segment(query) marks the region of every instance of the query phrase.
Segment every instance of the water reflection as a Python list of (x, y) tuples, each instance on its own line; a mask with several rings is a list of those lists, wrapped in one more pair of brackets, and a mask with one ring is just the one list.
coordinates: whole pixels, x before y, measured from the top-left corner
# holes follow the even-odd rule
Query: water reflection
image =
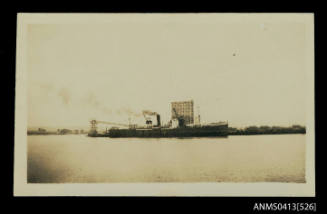
[(230, 136), (226, 138), (195, 138), (181, 139), (163, 138), (159, 139), (123, 138), (112, 139), (108, 138), (92, 138), (82, 135), (54, 135), (52, 136), (28, 136), (28, 182), (35, 183), (86, 183), (99, 182), (103, 183), (112, 182), (305, 182), (305, 135), (267, 135), (245, 136)]

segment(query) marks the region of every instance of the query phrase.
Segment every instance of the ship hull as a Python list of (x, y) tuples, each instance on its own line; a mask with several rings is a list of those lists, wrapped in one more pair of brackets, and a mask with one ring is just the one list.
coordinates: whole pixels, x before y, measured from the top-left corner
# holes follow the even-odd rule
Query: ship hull
[(95, 137), (100, 137), (123, 138), (171, 138), (202, 137), (228, 137), (228, 125), (220, 125), (218, 126), (212, 126), (190, 127), (183, 127), (166, 129), (162, 128), (150, 129), (115, 129), (109, 130), (109, 132), (105, 134), (94, 134), (88, 136)]

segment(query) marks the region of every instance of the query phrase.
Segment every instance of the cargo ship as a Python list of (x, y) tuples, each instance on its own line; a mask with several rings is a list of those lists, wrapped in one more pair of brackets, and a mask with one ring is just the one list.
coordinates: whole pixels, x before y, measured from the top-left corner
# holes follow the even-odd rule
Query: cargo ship
[[(194, 118), (193, 100), (190, 101), (176, 102), (172, 102), (172, 116), (168, 124), (163, 125), (162, 126), (159, 113), (148, 111), (142, 111), (145, 121), (145, 125), (128, 124), (124, 124), (109, 122), (94, 120), (90, 120), (91, 128), (88, 134), (89, 137), (99, 137), (122, 138), (176, 138), (199, 137), (228, 137), (228, 122), (221, 122), (205, 124), (200, 124), (200, 115)], [(97, 131), (97, 124), (106, 124), (112, 126), (111, 128), (102, 133)]]

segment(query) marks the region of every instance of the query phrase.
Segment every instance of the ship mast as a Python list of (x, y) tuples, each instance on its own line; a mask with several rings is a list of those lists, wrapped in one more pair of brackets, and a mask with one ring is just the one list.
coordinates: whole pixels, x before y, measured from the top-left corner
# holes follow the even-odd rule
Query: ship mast
[(198, 105), (197, 107), (198, 114), (197, 118), (198, 122), (197, 120), (199, 126), (201, 124), (200, 117), (200, 108)]

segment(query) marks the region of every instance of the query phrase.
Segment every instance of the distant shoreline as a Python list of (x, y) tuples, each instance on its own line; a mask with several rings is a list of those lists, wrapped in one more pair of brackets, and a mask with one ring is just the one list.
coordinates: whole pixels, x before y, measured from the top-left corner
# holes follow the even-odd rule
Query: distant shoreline
[[(289, 127), (269, 126), (259, 126), (261, 127), (254, 126), (250, 126), (242, 129), (238, 128), (229, 127), (228, 130), (228, 135), (267, 135), (288, 134), (304, 134), (306, 133), (306, 129), (304, 126), (294, 125)], [(85, 135), (88, 133), (86, 132), (74, 132), (70, 130), (64, 129), (61, 130), (56, 132), (51, 131), (47, 131), (44, 129), (38, 129), (40, 130), (27, 131), (27, 135)]]
[(237, 134), (233, 133), (227, 135), (231, 136), (240, 136), (247, 135), (245, 136), (254, 135), (279, 135), (294, 134), (305, 134), (307, 133), (295, 132), (285, 132), (281, 133), (248, 133), (244, 134), (246, 133), (242, 134), (244, 133), (240, 134)]
[(228, 128), (228, 134), (231, 135), (262, 135), (281, 134), (305, 134), (306, 132), (306, 128), (303, 126), (298, 125), (294, 125), (289, 127), (271, 126), (273, 127), (267, 126), (259, 126), (261, 127), (254, 126), (250, 126), (243, 129), (239, 129), (231, 127)]

